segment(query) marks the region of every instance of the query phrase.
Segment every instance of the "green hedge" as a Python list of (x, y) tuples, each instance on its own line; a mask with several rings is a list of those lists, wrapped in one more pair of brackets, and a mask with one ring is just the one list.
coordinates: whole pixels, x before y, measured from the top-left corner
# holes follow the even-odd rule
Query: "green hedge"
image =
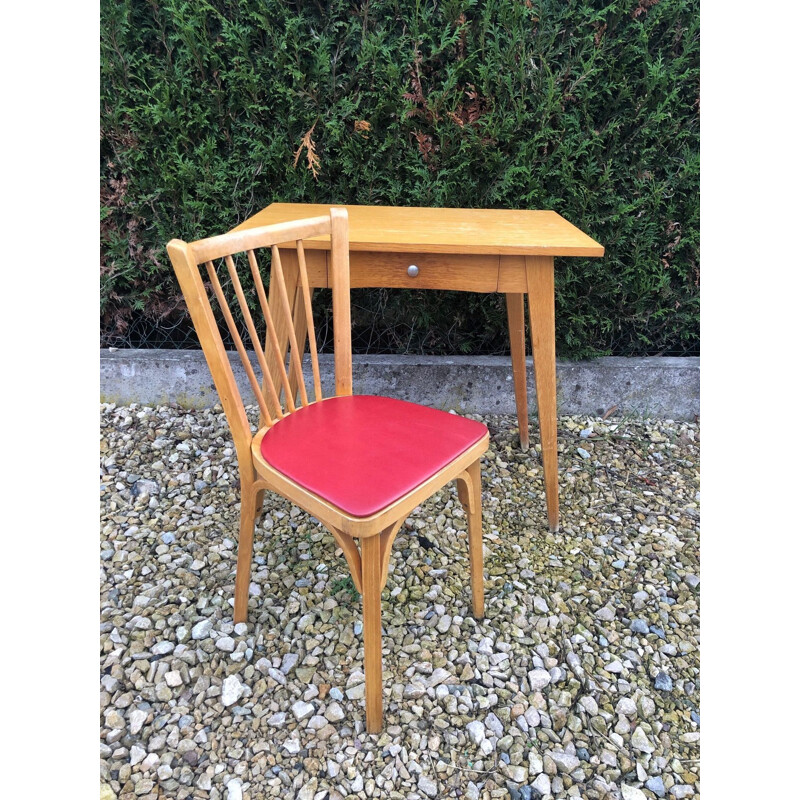
[[(136, 321), (180, 330), (186, 315), (163, 245), (174, 236), (191, 239), (223, 232), (272, 201), (292, 201), (465, 207), (554, 209), (607, 247), (605, 259), (561, 259), (556, 262), (558, 353), (565, 357), (697, 352), (699, 332), (699, 14), (697, 0), (630, 0), (602, 3), (555, 0), (444, 0), (440, 2), (311, 2), (191, 0), (101, 0), (101, 301), (103, 342), (111, 343)], [(428, 353), (503, 352), (508, 346), (503, 297), (453, 293), (362, 290), (355, 299), (355, 348), (385, 349)], [(315, 147), (315, 176), (304, 138)]]

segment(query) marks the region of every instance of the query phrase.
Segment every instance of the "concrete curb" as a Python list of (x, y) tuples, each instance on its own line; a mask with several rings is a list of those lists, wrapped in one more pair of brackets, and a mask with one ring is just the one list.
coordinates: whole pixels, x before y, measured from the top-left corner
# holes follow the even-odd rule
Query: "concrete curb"
[[(615, 405), (619, 414), (693, 421), (699, 413), (700, 357), (667, 357), (633, 358), (608, 357), (590, 361), (572, 362), (558, 361), (557, 370), (559, 414), (601, 415)], [(433, 357), (429, 356), (357, 355), (353, 358), (354, 393), (390, 396), (448, 410), (470, 413), (513, 414), (515, 409), (510, 357), (495, 356)], [(162, 350), (100, 350), (101, 398), (105, 402), (155, 404), (177, 403), (191, 407), (207, 407), (219, 402), (202, 351)], [(320, 356), (320, 367), (324, 393), (333, 393), (333, 356)], [(254, 403), (253, 395), (236, 354), (232, 356), (234, 372), (246, 403)], [(527, 359), (530, 414), (536, 414), (532, 361)], [(307, 385), (311, 385), (309, 367)]]

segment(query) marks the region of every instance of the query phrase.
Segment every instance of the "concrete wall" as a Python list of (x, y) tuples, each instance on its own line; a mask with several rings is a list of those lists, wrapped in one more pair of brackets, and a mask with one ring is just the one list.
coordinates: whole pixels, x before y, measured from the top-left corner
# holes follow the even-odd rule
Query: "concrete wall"
[[(609, 357), (586, 362), (557, 362), (559, 414), (600, 415), (616, 404), (619, 413), (641, 416), (693, 420), (699, 413), (699, 358), (629, 358)], [(471, 413), (515, 414), (512, 371), (510, 357), (354, 356), (354, 393), (391, 396), (449, 410)], [(100, 359), (101, 377), (101, 399), (108, 402), (154, 404), (174, 402), (195, 407), (212, 406), (218, 399), (202, 351), (146, 350), (102, 350)], [(333, 356), (319, 357), (324, 392), (333, 393)], [(234, 372), (246, 403), (255, 402), (237, 356), (233, 353)], [(527, 360), (530, 413), (537, 413), (531, 358)], [(307, 385), (311, 385), (309, 367)]]

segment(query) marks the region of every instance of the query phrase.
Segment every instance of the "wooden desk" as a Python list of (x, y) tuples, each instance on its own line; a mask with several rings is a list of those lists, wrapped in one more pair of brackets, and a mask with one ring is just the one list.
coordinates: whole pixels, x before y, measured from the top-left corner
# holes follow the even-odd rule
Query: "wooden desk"
[[(515, 396), (522, 450), (528, 450), (529, 442), (525, 355), (524, 295), (528, 296), (530, 328), (541, 438), (548, 521), (551, 530), (556, 531), (559, 525), (556, 399), (554, 287), (554, 256), (600, 257), (605, 249), (554, 211), (419, 208), (368, 206), (344, 206), (349, 214), (351, 288), (375, 287), (458, 290), (488, 293), (503, 292), (506, 296)], [(326, 214), (330, 205), (273, 203), (238, 226), (237, 230)], [(330, 243), (322, 237), (305, 242), (310, 286), (329, 287), (327, 252)], [(306, 328), (302, 303), (297, 303), (293, 312), (298, 335), (305, 338)], [(287, 250), (283, 268), (291, 270), (291, 251)]]

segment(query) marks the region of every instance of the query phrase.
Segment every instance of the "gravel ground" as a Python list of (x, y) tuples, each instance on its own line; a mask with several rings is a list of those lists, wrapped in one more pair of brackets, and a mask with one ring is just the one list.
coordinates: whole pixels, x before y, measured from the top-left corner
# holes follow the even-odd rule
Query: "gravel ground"
[(361, 611), (343, 558), (320, 523), (271, 494), (256, 532), (249, 624), (233, 625), (232, 610), (238, 515), (238, 469), (222, 411), (101, 405), (101, 409), (101, 800), (158, 797), (233, 800), (278, 797), (318, 800), (345, 798), (607, 798), (699, 797), (699, 425), (666, 421), (563, 417), (559, 419), (561, 532), (547, 532), (541, 467), (536, 454), (519, 451), (513, 417), (482, 417), (493, 435), (483, 472), (486, 618), (478, 624), (471, 616), (466, 521), (452, 484), (414, 512), (396, 538), (384, 600), (384, 733), (370, 736), (364, 730)]

